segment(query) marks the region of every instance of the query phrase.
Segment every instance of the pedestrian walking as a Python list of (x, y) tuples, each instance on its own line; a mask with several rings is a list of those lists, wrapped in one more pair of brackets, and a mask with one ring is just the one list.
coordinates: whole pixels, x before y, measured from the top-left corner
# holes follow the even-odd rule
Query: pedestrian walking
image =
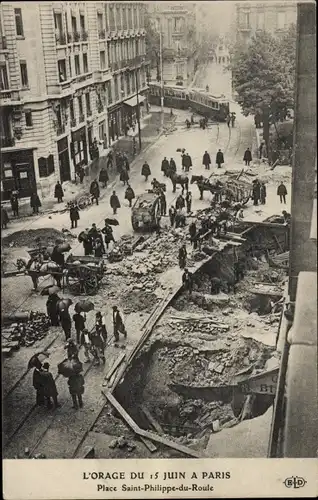
[(186, 245), (184, 244), (180, 247), (178, 255), (179, 265), (180, 269), (182, 269), (186, 267), (187, 254)]
[(167, 206), (166, 197), (163, 191), (161, 191), (160, 194), (160, 203), (161, 209), (160, 214), (161, 216), (165, 216), (166, 214)]
[(1, 207), (1, 225), (2, 229), (6, 229), (9, 221), (9, 219), (7, 211), (4, 207)]
[(105, 318), (99, 310), (96, 314), (95, 321), (96, 319), (95, 327), (99, 334), (102, 338), (104, 347), (106, 347), (107, 341), (107, 331)]
[(182, 277), (182, 282), (185, 289), (186, 290), (188, 290), (190, 296), (192, 294), (193, 288), (193, 274), (189, 272), (187, 268), (185, 268)]
[(83, 167), (84, 166), (80, 166), (78, 172), (79, 179), (81, 184), (83, 183), (84, 175), (85, 177), (85, 171)]
[(232, 112), (231, 115), (231, 121), (232, 127), (234, 127), (236, 118), (236, 116), (235, 112)]
[(95, 324), (95, 329), (90, 333), (91, 349), (95, 361), (94, 364), (96, 366), (100, 365), (101, 361), (104, 365), (105, 363), (104, 346), (104, 341), (99, 328), (98, 327), (97, 329)]
[(286, 204), (286, 196), (288, 193), (287, 194), (287, 189), (283, 182), (281, 182), (277, 189), (277, 194), (280, 198), (280, 203), (282, 203)]
[(224, 155), (220, 148), (216, 155), (216, 163), (218, 168), (222, 168), (221, 167), (224, 162)]
[(176, 210), (181, 209), (183, 209), (185, 206), (185, 200), (181, 193), (177, 198), (176, 203)]
[(173, 227), (175, 223), (176, 212), (176, 208), (173, 206), (172, 205), (169, 209), (169, 216), (171, 227)]
[(96, 200), (96, 205), (99, 205), (99, 201), (100, 193), (99, 185), (97, 181), (97, 179), (96, 179), (94, 180), (93, 180), (90, 186), (90, 192), (92, 204), (93, 204), (94, 200)]
[(16, 191), (12, 191), (10, 198), (11, 208), (12, 208), (13, 216), (19, 217), (19, 201), (18, 192)]
[(169, 177), (172, 174), (177, 172), (177, 168), (175, 160), (172, 158), (170, 159), (169, 168)]
[(120, 173), (120, 181), (122, 181), (125, 187), (126, 183), (128, 186), (129, 176), (128, 172), (125, 166), (123, 166)]
[(252, 157), (251, 152), (249, 148), (247, 148), (244, 153), (243, 161), (244, 161), (246, 166), (249, 166), (251, 161), (252, 161)]
[(147, 181), (149, 176), (151, 175), (151, 172), (149, 164), (146, 161), (142, 166), (141, 175), (145, 177), (145, 181)]
[(33, 210), (33, 214), (38, 214), (39, 212), (39, 207), (41, 207), (41, 202), (38, 195), (36, 191), (34, 191), (31, 193), (30, 200), (30, 205)]
[(263, 153), (264, 151), (265, 143), (263, 142), (262, 141), (259, 147), (259, 159), (263, 159), (261, 158), (265, 155)]
[(90, 337), (89, 331), (85, 328), (84, 328), (81, 333), (80, 338), (80, 345), (84, 347), (84, 351), (85, 359), (84, 361), (85, 363), (90, 361), (90, 355), (92, 347)]
[(262, 182), (260, 186), (260, 201), (263, 206), (266, 202), (266, 198), (267, 194), (266, 190), (266, 186), (264, 182)]
[(39, 360), (39, 364), (38, 366), (34, 368), (33, 375), (33, 386), (36, 391), (36, 405), (41, 406), (44, 404), (44, 393), (42, 379), (42, 366)]
[(57, 198), (57, 202), (59, 203), (63, 202), (64, 193), (62, 187), (62, 186), (59, 181), (58, 181), (55, 186), (54, 195), (55, 198)]
[(180, 208), (176, 211), (175, 222), (175, 227), (177, 228), (186, 226), (186, 216), (184, 210)]
[(210, 170), (211, 160), (209, 153), (206, 150), (203, 156), (202, 163), (205, 167), (205, 169)]
[(88, 233), (89, 229), (87, 227), (83, 235), (82, 240), (84, 251), (84, 255), (87, 256), (92, 255), (93, 251), (93, 239)]
[(129, 207), (132, 207), (132, 201), (135, 197), (135, 195), (134, 191), (130, 185), (128, 183), (125, 193), (125, 199), (127, 199), (129, 203)]
[(185, 172), (189, 172), (189, 171), (192, 166), (192, 160), (189, 154), (187, 153), (185, 153), (182, 157), (182, 169), (186, 170), (185, 171)]
[(194, 246), (196, 240), (196, 236), (197, 232), (196, 223), (193, 221), (190, 225), (189, 227), (190, 241), (194, 248)]
[(109, 176), (107, 171), (105, 167), (102, 167), (99, 174), (99, 181), (102, 185), (103, 188), (106, 188), (109, 180)]
[(85, 329), (86, 315), (82, 315), (81, 312), (75, 312), (74, 316), (73, 314), (73, 318), (76, 334), (76, 341), (79, 346), (81, 342), (81, 335), (84, 329)]
[(113, 306), (113, 324), (115, 341), (116, 343), (119, 339), (119, 333), (123, 334), (124, 338), (127, 338), (127, 332), (125, 327), (123, 313), (119, 311), (119, 310), (117, 306)]
[(51, 409), (53, 407), (52, 400), (53, 398), (54, 407), (55, 409), (61, 406), (58, 402), (57, 398), (58, 394), (55, 381), (52, 374), (49, 370), (50, 366), (48, 362), (44, 362), (41, 373), (41, 383), (43, 387), (43, 395), (48, 409)]
[(71, 225), (71, 229), (76, 228), (77, 228), (78, 224), (78, 220), (80, 219), (79, 210), (79, 208), (76, 202), (72, 202), (70, 206), (70, 215)]
[(105, 253), (105, 250), (102, 239), (101, 237), (94, 239), (93, 250), (94, 248), (94, 256), (98, 258), (102, 258)]
[(253, 182), (252, 194), (253, 198), (254, 206), (257, 206), (260, 199), (260, 182), (256, 178)]
[(85, 380), (82, 374), (75, 374), (71, 376), (70, 376), (68, 380), (69, 390), (70, 393), (72, 398), (73, 404), (72, 408), (74, 409), (78, 409), (78, 407), (82, 408), (83, 407), (83, 403), (82, 396), (84, 393)]
[(47, 300), (46, 305), (47, 314), (50, 319), (51, 325), (54, 326), (59, 326), (59, 316), (57, 308), (57, 303), (61, 300), (59, 296), (56, 294), (49, 295), (49, 296)]
[(66, 341), (71, 337), (71, 328), (72, 324), (71, 323), (71, 318), (68, 309), (65, 307), (64, 309), (60, 310), (59, 314), (59, 318), (61, 325), (62, 328), (64, 332)]
[(190, 213), (191, 212), (192, 202), (192, 193), (189, 191), (188, 191), (185, 198), (186, 205), (187, 209), (187, 213)]
[(164, 159), (162, 161), (161, 168), (162, 173), (163, 171), (164, 176), (167, 176), (169, 171), (169, 162), (165, 156)]
[(105, 221), (105, 225), (103, 229), (102, 228), (102, 233), (105, 235), (104, 238), (107, 250), (108, 250), (109, 246), (109, 244), (112, 240), (115, 244), (115, 240), (113, 234), (113, 230), (111, 226)]
[(226, 119), (227, 126), (230, 128), (231, 118), (229, 114)]
[(117, 213), (117, 209), (121, 207), (118, 197), (116, 194), (116, 190), (115, 192), (114, 190), (110, 198), (110, 205), (113, 210), (113, 214), (116, 215)]
[(69, 338), (66, 343), (65, 348), (67, 351), (67, 357), (69, 360), (74, 359), (78, 359), (78, 348), (76, 344), (73, 339)]

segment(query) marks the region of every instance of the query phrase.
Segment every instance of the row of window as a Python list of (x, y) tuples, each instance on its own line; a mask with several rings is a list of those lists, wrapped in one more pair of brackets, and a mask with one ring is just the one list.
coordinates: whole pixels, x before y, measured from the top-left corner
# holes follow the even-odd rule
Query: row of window
[(58, 60), (58, 66), (59, 80), (61, 83), (66, 81), (70, 79), (73, 75), (78, 76), (81, 74), (85, 74), (89, 72), (88, 57), (88, 53), (82, 53), (82, 65), (80, 59), (80, 55), (78, 54), (74, 55), (74, 73), (72, 67), (72, 59), (70, 55), (68, 59), (68, 65), (66, 59), (62, 59)]
[(127, 60), (138, 56), (145, 53), (145, 40), (141, 39), (131, 39), (127, 40), (112, 42), (108, 42), (108, 48), (110, 63), (121, 61), (126, 59)]
[[(240, 12), (240, 27), (248, 29), (251, 28), (251, 13), (247, 11)], [(277, 12), (276, 19), (276, 27), (279, 31), (279, 29), (285, 29), (286, 25), (286, 12)], [(256, 15), (256, 29), (263, 30), (265, 29), (265, 12), (259, 11)]]
[[(168, 32), (170, 33), (174, 32), (175, 33), (180, 33), (184, 32), (185, 28), (185, 18), (183, 17), (172, 17), (174, 18), (169, 18), (167, 19), (168, 27)], [(159, 18), (155, 18), (154, 24), (156, 31), (159, 32), (164, 31), (162, 27), (162, 25), (163, 19)]]
[[(122, 4), (112, 5), (108, 5), (108, 26), (107, 26), (110, 31), (114, 31), (117, 29), (123, 29), (123, 30), (136, 28), (144, 26), (144, 13), (143, 8), (139, 9), (137, 7), (131, 8), (131, 6), (126, 6), (123, 2)], [(138, 11), (139, 13), (139, 23), (138, 20)]]
[[(0, 65), (0, 90), (9, 90), (10, 86), (8, 74), (7, 65), (5, 62), (1, 62)], [(20, 61), (20, 71), (21, 87), (24, 88), (28, 88), (29, 84), (28, 80), (27, 63), (24, 61)]]
[(219, 103), (206, 96), (199, 93), (190, 92), (189, 95), (190, 101), (192, 101), (214, 109), (219, 109)]

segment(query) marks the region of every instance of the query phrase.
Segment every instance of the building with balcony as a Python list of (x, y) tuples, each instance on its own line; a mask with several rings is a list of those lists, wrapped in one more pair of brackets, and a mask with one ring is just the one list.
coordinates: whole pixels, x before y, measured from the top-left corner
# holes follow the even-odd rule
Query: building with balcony
[[(155, 31), (162, 34), (163, 77), (164, 82), (168, 85), (181, 85), (185, 86), (189, 85), (194, 75), (196, 62), (196, 24), (195, 20), (196, 12), (196, 8), (195, 4), (191, 2), (176, 3), (162, 2), (150, 2), (147, 4), (148, 10), (148, 15), (153, 24)], [(160, 76), (154, 68), (151, 78), (157, 81)]]
[[(1, 69), (1, 134), (2, 164), (1, 189), (3, 198), (8, 199), (11, 189), (18, 189), (21, 197), (29, 196), (32, 189), (36, 189), (45, 197), (57, 180), (65, 181), (74, 179), (76, 168), (80, 165), (87, 165), (89, 160), (89, 145), (100, 133), (100, 124), (104, 122), (105, 146), (108, 140), (106, 132), (107, 112), (106, 84), (112, 79), (107, 57), (101, 67), (99, 56), (102, 49), (97, 29), (98, 23), (96, 4), (88, 2), (34, 3), (28, 4), (16, 2), (12, 3), (3, 2), (0, 7), (1, 27), (0, 65)], [(107, 51), (106, 40), (102, 47)]]
[(141, 118), (148, 110), (147, 89), (147, 81), (146, 77), (148, 61), (146, 60), (145, 31), (145, 5), (141, 2), (106, 2), (104, 11), (99, 10), (101, 4), (98, 4), (98, 18), (99, 22), (98, 29), (100, 39), (104, 39), (106, 44), (106, 51), (100, 54), (101, 64), (104, 65), (104, 58), (108, 58), (107, 63), (111, 69), (112, 79), (108, 84), (108, 131), (110, 143), (125, 133), (127, 126), (131, 126), (137, 119), (137, 112)]
[(275, 35), (283, 34), (291, 24), (296, 24), (297, 14), (297, 1), (275, 2), (268, 2), (264, 3), (256, 2), (248, 2), (244, 1), (236, 3), (236, 34), (238, 40), (247, 41), (258, 31), (267, 31)]

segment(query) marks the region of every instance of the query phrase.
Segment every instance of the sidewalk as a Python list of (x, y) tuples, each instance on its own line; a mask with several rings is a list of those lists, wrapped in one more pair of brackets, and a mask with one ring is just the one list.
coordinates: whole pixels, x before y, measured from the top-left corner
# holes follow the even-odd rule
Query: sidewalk
[[(140, 155), (149, 145), (154, 143), (161, 135), (161, 112), (153, 111), (144, 118), (141, 124), (141, 150), (139, 151), (138, 129), (137, 125), (134, 134), (136, 143), (137, 155), (133, 156), (133, 138), (132, 134), (120, 137), (111, 147), (112, 151), (118, 151), (125, 152), (129, 160), (130, 167), (134, 166), (134, 162), (139, 159)], [(40, 215), (44, 213), (64, 210), (66, 203), (89, 193), (90, 182), (97, 177), (102, 166), (106, 166), (106, 157), (110, 149), (103, 150), (103, 156), (96, 160), (94, 160), (85, 168), (86, 174), (84, 178), (83, 184), (76, 183), (72, 181), (67, 181), (63, 183), (63, 188), (64, 194), (63, 203), (58, 203), (54, 197), (54, 187), (52, 187), (52, 197), (41, 199), (42, 206), (40, 209)], [(19, 218), (32, 216), (29, 198), (20, 200), (19, 207)], [(7, 209), (10, 220), (19, 220), (13, 217), (10, 202), (6, 201), (1, 204)], [(116, 167), (109, 171), (109, 183), (113, 182), (118, 175)], [(175, 120), (175, 116), (171, 117), (169, 113), (164, 113), (164, 126)], [(101, 189), (101, 197), (104, 195)]]

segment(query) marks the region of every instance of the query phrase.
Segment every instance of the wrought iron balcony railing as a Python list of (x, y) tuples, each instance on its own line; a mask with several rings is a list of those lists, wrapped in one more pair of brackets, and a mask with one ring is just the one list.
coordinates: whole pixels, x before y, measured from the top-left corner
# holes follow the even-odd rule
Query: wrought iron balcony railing
[(73, 32), (73, 38), (74, 42), (79, 42), (81, 39), (81, 34), (78, 32)]
[(105, 30), (100, 30), (99, 33), (99, 39), (105, 39), (106, 35), (106, 34)]
[(82, 31), (81, 33), (81, 37), (82, 41), (87, 41), (88, 39), (88, 32), (86, 31)]
[(65, 34), (61, 33), (57, 33), (56, 36), (56, 43), (59, 45), (66, 45), (66, 38)]
[(77, 124), (76, 119), (72, 119), (71, 122), (71, 127), (76, 127), (76, 122)]

